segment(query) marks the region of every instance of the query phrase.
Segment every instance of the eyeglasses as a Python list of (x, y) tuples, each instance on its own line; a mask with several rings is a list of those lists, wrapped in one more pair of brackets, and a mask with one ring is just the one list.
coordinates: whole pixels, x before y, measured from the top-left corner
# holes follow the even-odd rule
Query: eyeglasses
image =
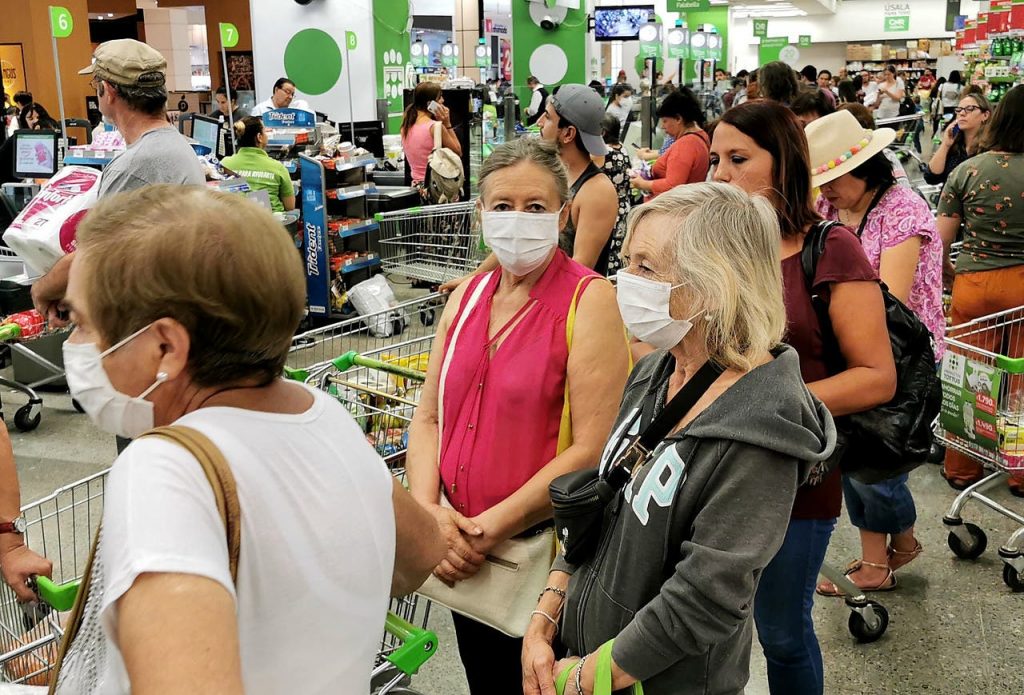
[(969, 114), (975, 111), (979, 111), (983, 110), (982, 107), (974, 105), (963, 107), (955, 107), (953, 110), (956, 115), (960, 115), (965, 113)]

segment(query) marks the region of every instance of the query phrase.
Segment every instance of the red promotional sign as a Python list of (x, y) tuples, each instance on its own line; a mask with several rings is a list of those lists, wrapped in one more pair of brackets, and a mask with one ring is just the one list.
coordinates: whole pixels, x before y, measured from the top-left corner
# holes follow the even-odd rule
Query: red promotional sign
[(1015, 29), (1024, 29), (1024, 0), (1014, 0), (1011, 8), (1010, 19), (1010, 28)]
[(954, 48), (957, 50), (961, 50), (964, 48), (965, 42), (964, 38), (965, 34), (964, 30), (957, 30), (956, 33), (955, 43)]
[(964, 46), (974, 46), (977, 42), (977, 20), (970, 19), (966, 21), (964, 35)]
[(987, 39), (989, 32), (989, 12), (979, 12), (977, 22), (977, 27), (976, 40), (981, 41)]

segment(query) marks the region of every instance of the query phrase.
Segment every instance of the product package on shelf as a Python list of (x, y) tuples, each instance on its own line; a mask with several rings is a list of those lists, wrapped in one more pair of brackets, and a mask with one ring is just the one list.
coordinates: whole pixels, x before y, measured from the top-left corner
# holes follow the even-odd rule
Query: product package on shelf
[(44, 184), (41, 190), (13, 221), (3, 236), (4, 241), (35, 270), (41, 273), (47, 273), (59, 259), (76, 248), (75, 237), (78, 224), (97, 199), (101, 172), (95, 169), (79, 166), (66, 166)]

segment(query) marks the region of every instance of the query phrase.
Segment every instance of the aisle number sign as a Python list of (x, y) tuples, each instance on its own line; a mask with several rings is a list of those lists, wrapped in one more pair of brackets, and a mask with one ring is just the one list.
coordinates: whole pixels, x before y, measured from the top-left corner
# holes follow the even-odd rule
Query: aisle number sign
[(49, 6), (52, 36), (56, 38), (65, 38), (71, 35), (74, 25), (72, 14), (67, 8), (59, 6)]
[(909, 22), (910, 18), (910, 4), (906, 2), (890, 2), (885, 4), (884, 9), (884, 32), (904, 32), (909, 31), (910, 26)]
[(662, 45), (661, 24), (656, 22), (648, 22), (640, 27), (638, 34), (639, 42), (639, 54), (643, 59), (654, 58), (660, 59), (662, 56)]
[(942, 361), (941, 380), (943, 394), (940, 412), (940, 424), (946, 431), (954, 434), (975, 446), (990, 450), (998, 449), (997, 416), (996, 408), (1001, 384), (1001, 372), (992, 366), (968, 359), (963, 356), (947, 351)]
[(753, 21), (753, 36), (756, 37), (766, 38), (768, 29), (768, 19), (755, 19)]
[(357, 36), (355, 32), (351, 31), (345, 31), (346, 42), (346, 46), (349, 51), (357, 49)]
[(812, 39), (810, 35), (800, 35), (798, 41), (798, 47), (803, 48), (810, 47), (812, 44)]
[(682, 26), (678, 26), (669, 31), (667, 36), (668, 50), (668, 59), (682, 60), (689, 58), (689, 49), (688, 32), (686, 28)]
[(231, 23), (219, 23), (219, 29), (222, 46), (225, 48), (233, 48), (239, 43), (239, 33), (237, 27)]

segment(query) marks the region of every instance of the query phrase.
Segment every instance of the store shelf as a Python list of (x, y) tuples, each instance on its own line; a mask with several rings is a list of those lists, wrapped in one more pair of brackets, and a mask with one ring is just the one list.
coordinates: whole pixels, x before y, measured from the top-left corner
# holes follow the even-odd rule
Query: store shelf
[(364, 197), (368, 194), (377, 192), (376, 186), (372, 184), (361, 184), (357, 186), (333, 189), (327, 192), (327, 199), (343, 201)]
[(379, 257), (373, 257), (365, 260), (343, 266), (339, 272), (342, 274), (348, 274), (360, 270), (378, 266), (382, 263)]
[(344, 172), (359, 168), (364, 168), (369, 165), (376, 164), (376, 159), (372, 157), (369, 157), (339, 165), (335, 165), (333, 168), (325, 167), (326, 171)]
[(346, 238), (374, 231), (379, 230), (379, 224), (375, 221), (371, 219), (363, 221), (361, 224), (343, 227), (336, 229), (329, 229), (329, 233), (334, 236), (341, 238)]

